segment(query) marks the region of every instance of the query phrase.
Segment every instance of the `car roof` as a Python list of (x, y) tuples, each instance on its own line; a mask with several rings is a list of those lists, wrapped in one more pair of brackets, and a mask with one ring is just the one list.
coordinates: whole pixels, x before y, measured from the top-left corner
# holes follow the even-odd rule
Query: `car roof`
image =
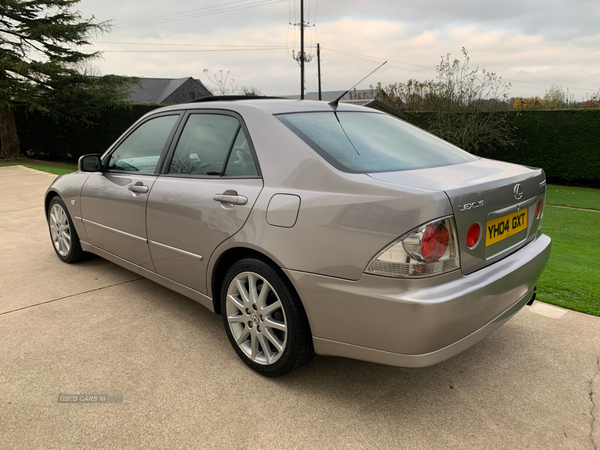
[[(208, 102), (197, 102), (174, 105), (151, 112), (153, 113), (172, 110), (221, 109), (235, 111), (247, 110), (248, 107), (254, 107), (269, 111), (273, 114), (279, 114), (305, 112), (325, 112), (334, 110), (332, 106), (327, 102), (323, 101), (316, 101), (285, 99), (272, 99), (265, 98), (261, 99), (219, 100), (212, 100)], [(378, 113), (380, 112), (373, 109), (355, 105), (340, 103), (336, 109), (338, 111), (358, 111)]]

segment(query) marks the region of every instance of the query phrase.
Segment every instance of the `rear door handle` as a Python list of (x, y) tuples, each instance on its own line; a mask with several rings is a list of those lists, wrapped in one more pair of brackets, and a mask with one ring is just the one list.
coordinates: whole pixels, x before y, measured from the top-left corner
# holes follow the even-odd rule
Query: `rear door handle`
[(248, 198), (244, 196), (238, 195), (237, 191), (228, 190), (221, 194), (215, 194), (212, 199), (218, 202), (225, 203), (235, 205), (246, 205), (248, 201)]
[(133, 192), (138, 193), (148, 193), (149, 189), (149, 187), (142, 184), (138, 182), (138, 183), (129, 186), (128, 189)]

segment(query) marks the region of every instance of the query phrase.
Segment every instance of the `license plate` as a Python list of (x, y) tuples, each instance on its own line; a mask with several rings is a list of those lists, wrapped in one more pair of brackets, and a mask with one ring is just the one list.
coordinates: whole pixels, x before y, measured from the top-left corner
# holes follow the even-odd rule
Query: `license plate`
[(486, 231), (486, 247), (496, 243), (504, 239), (514, 235), (519, 232), (526, 229), (527, 225), (527, 209), (525, 209), (487, 222)]

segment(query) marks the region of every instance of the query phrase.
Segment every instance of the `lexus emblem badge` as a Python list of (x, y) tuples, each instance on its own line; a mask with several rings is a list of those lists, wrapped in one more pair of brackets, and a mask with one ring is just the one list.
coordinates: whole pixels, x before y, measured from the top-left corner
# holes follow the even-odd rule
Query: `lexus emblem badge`
[(520, 200), (523, 196), (524, 193), (522, 188), (520, 184), (518, 182), (514, 187), (514, 197), (516, 200)]

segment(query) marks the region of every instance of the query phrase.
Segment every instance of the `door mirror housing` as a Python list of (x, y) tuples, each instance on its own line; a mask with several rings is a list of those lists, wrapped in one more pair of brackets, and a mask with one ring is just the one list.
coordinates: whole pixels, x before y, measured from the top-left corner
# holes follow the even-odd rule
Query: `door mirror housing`
[(88, 155), (84, 155), (79, 158), (78, 163), (78, 169), (83, 172), (99, 172), (103, 171), (101, 157), (97, 154), (90, 154)]

